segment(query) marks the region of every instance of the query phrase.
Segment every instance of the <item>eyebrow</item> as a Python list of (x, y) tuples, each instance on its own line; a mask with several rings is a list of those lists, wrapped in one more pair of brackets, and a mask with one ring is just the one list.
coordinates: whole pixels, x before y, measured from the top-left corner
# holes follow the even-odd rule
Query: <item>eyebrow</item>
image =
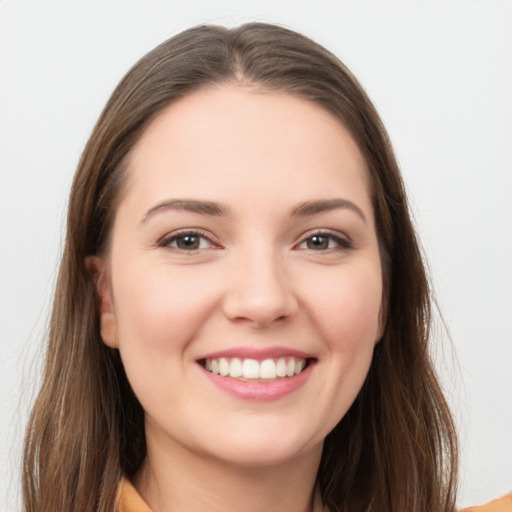
[[(141, 222), (144, 223), (157, 213), (170, 210), (186, 211), (203, 215), (220, 216), (228, 216), (230, 212), (229, 208), (218, 203), (210, 201), (181, 199), (165, 200), (150, 208), (144, 215)], [(362, 210), (355, 204), (348, 200), (340, 198), (332, 199), (304, 201), (291, 210), (291, 216), (309, 216), (337, 209), (348, 209), (354, 212), (366, 223), (367, 219)]]
[(334, 199), (316, 200), (308, 201), (301, 203), (292, 210), (292, 216), (307, 216), (325, 212), (337, 209), (347, 209), (355, 212), (366, 224), (367, 220), (366, 217), (361, 209), (354, 203), (348, 200), (340, 198), (332, 198)]
[(204, 215), (221, 216), (225, 216), (229, 215), (229, 211), (227, 207), (221, 205), (215, 202), (198, 200), (176, 199), (164, 201), (150, 208), (144, 215), (141, 222), (144, 223), (148, 221), (151, 217), (160, 212), (171, 210), (185, 211)]

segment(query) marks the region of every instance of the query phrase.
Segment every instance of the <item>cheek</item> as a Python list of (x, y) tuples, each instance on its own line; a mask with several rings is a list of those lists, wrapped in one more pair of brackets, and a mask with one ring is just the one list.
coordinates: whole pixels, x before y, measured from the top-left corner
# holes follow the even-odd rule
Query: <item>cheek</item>
[[(198, 274), (191, 283), (190, 276), (190, 269), (175, 269), (171, 272), (167, 265), (162, 268), (149, 271), (147, 266), (139, 272), (134, 268), (119, 269), (117, 283), (115, 301), (116, 316), (118, 323), (119, 338), (121, 349), (131, 345), (137, 346), (141, 349), (150, 349), (159, 351), (168, 351), (187, 344), (201, 326), (216, 301), (217, 290)], [(146, 352), (147, 357), (151, 354)]]
[(374, 266), (348, 270), (316, 283), (313, 294), (309, 296), (310, 309), (313, 313), (316, 325), (322, 332), (324, 339), (329, 341), (331, 351), (351, 352), (365, 345), (373, 347), (380, 336), (380, 312), (382, 297), (382, 288), (380, 266)]
[[(114, 276), (116, 317), (118, 326), (119, 349), (129, 382), (146, 412), (152, 417), (159, 417), (162, 406), (170, 401), (176, 404), (180, 403), (182, 392), (177, 391), (185, 388), (189, 389), (188, 398), (192, 396), (195, 384), (187, 370), (194, 359), (190, 348), (207, 320), (218, 295), (215, 287), (200, 275), (191, 284), (190, 269), (171, 269), (165, 265), (160, 268), (143, 265), (139, 270), (134, 266), (123, 268), (122, 264), (117, 267), (117, 272)], [(195, 283), (202, 281), (200, 288)]]

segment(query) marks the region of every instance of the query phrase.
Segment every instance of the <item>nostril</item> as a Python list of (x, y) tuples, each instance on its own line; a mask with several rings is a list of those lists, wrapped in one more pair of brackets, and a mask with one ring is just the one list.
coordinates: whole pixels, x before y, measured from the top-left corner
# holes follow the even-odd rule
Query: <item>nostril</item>
[(288, 269), (283, 266), (281, 257), (275, 254), (275, 247), (265, 243), (251, 244), (249, 250), (238, 253), (239, 260), (233, 264), (233, 271), (226, 283), (224, 301), (224, 311), (227, 317), (237, 321), (246, 320), (259, 327), (267, 326), (277, 321), (281, 323), (297, 310), (297, 300), (293, 288), (294, 281), (289, 278)]
[(259, 290), (256, 288), (238, 288), (230, 291), (224, 303), (223, 307), (225, 315), (232, 321), (240, 322), (244, 321), (258, 327), (266, 327), (276, 322), (283, 323), (295, 314), (298, 308), (296, 299), (293, 295), (282, 290)]

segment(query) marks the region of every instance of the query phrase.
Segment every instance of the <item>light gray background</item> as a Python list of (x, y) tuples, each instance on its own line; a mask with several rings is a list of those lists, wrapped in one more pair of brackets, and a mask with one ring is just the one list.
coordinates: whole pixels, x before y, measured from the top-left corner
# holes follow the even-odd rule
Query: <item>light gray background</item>
[(251, 20), (278, 22), (311, 36), (340, 56), (359, 78), (375, 102), (392, 137), (411, 196), (413, 208), (444, 318), (452, 335), (454, 351), (444, 335), (439, 339), (439, 367), (460, 428), (462, 455), (460, 505), (474, 504), (494, 498), (512, 488), (512, 29), (512, 2), (508, 0), (366, 1), (229, 0), (176, 2), (168, 1), (47, 1), (0, 0), (0, 420), (0, 502), (5, 510), (14, 510), (17, 493), (20, 443), (27, 412), (38, 378), (39, 357), (63, 234), (66, 197), (77, 160), (95, 120), (115, 85), (135, 60), (162, 40), (200, 21), (232, 25)]

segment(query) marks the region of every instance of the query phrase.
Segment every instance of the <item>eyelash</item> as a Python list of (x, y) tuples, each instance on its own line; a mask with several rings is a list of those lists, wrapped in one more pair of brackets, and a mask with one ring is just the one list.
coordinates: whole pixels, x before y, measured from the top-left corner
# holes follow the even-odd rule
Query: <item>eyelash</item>
[[(167, 248), (174, 251), (186, 254), (193, 254), (203, 249), (219, 247), (212, 239), (201, 232), (196, 230), (182, 231), (163, 238), (158, 242), (158, 247)], [(330, 231), (314, 231), (306, 234), (299, 243), (294, 246), (295, 249), (306, 250), (310, 250), (316, 252), (331, 252), (347, 250), (353, 248), (352, 242), (348, 239)], [(178, 247), (179, 241), (188, 238), (193, 238), (198, 240), (199, 246), (192, 249), (188, 248), (187, 249)], [(302, 245), (307, 243), (315, 238), (327, 241), (327, 247), (323, 248), (302, 247)], [(202, 241), (207, 240), (208, 247), (201, 247)], [(331, 246), (333, 241), (336, 246)], [(175, 246), (171, 245), (175, 242)]]
[[(339, 234), (328, 231), (317, 231), (313, 232), (306, 233), (306, 236), (294, 247), (305, 250), (310, 250), (318, 252), (326, 252), (341, 251), (350, 249), (354, 248), (352, 242), (348, 239), (339, 235)], [(301, 246), (314, 238), (327, 239), (328, 247), (322, 249), (314, 249), (310, 247), (306, 247), (302, 248)], [(336, 244), (334, 247), (329, 247), (332, 241)]]
[[(192, 254), (196, 253), (200, 250), (213, 247), (218, 247), (211, 239), (203, 233), (199, 231), (190, 230), (192, 231), (184, 231), (172, 234), (171, 236), (167, 236), (163, 238), (158, 242), (158, 246), (163, 248), (167, 248), (174, 251), (187, 254)], [(176, 245), (180, 239), (188, 238), (194, 238), (199, 240), (199, 247), (192, 249), (187, 249), (181, 248), (177, 246), (170, 245), (176, 241)], [(201, 240), (206, 240), (208, 243), (208, 247), (201, 247)]]

